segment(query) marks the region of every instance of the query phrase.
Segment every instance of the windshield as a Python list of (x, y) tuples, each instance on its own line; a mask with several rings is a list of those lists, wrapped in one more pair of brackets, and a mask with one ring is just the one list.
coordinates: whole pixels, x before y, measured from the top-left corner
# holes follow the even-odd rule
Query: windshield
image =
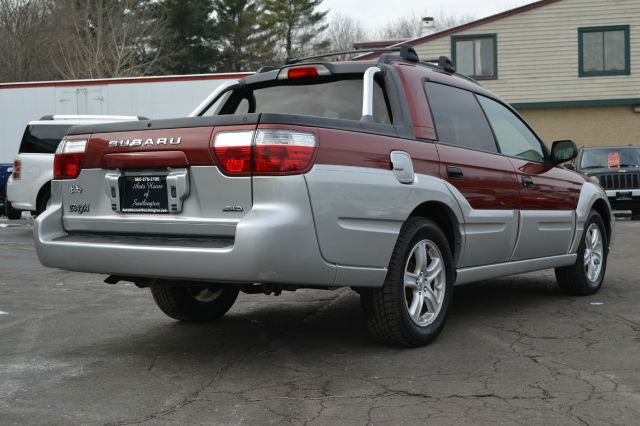
[(72, 125), (44, 125), (34, 124), (26, 128), (20, 147), (19, 153), (37, 153), (54, 154), (62, 138), (64, 138)]
[(584, 150), (580, 162), (579, 169), (608, 168), (633, 167), (640, 167), (640, 148), (629, 147), (627, 148), (609, 148), (587, 149)]
[[(231, 97), (223, 109), (225, 113), (239, 114), (252, 113), (277, 113), (351, 120), (360, 120), (362, 115), (363, 79), (348, 79), (311, 84), (282, 84), (250, 90), (245, 90), (236, 95)], [(379, 84), (374, 84), (374, 122), (391, 124), (393, 119), (383, 90)]]

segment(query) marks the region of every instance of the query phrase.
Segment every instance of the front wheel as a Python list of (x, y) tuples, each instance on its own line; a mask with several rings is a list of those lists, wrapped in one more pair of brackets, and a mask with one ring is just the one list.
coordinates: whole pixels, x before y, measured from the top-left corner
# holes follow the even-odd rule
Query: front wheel
[(158, 307), (168, 316), (177, 320), (187, 322), (203, 322), (215, 320), (223, 316), (233, 305), (238, 295), (239, 291), (237, 288), (219, 285), (209, 285), (207, 286), (177, 287), (152, 287), (151, 290), (152, 295)]
[(632, 216), (632, 220), (640, 220), (640, 208), (635, 208), (631, 210)]
[(565, 293), (577, 295), (590, 295), (596, 293), (600, 288), (603, 282), (607, 265), (608, 243), (605, 225), (600, 215), (595, 211), (592, 210), (585, 224), (585, 229), (578, 249), (576, 262), (570, 266), (555, 269), (556, 278), (560, 288)]
[(451, 251), (445, 235), (433, 221), (422, 218), (410, 218), (402, 228), (389, 265), (387, 277), (382, 288), (366, 289), (361, 292), (361, 301), (369, 330), (377, 339), (385, 343), (414, 347), (425, 345), (434, 340), (442, 330), (452, 298), (454, 277)]

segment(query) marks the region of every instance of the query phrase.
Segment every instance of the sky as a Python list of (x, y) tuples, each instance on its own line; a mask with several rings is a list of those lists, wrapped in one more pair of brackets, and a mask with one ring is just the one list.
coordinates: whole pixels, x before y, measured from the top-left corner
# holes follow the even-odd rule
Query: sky
[(472, 15), (479, 19), (497, 13), (532, 2), (532, 0), (394, 0), (324, 0), (320, 9), (330, 9), (330, 15), (337, 12), (359, 20), (366, 28), (373, 29), (381, 27), (388, 22), (393, 21), (401, 17), (409, 16), (414, 12), (419, 16), (426, 16), (437, 15), (441, 10), (447, 15)]

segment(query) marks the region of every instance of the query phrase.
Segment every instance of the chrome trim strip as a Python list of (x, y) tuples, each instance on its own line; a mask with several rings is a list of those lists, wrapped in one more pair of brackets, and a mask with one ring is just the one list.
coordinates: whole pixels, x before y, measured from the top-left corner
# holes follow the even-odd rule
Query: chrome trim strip
[(568, 254), (564, 255), (556, 256), (512, 262), (507, 262), (498, 264), (458, 269), (457, 273), (456, 285), (479, 281), (489, 279), (519, 274), (547, 269), (558, 267), (571, 265), (576, 262), (577, 254)]

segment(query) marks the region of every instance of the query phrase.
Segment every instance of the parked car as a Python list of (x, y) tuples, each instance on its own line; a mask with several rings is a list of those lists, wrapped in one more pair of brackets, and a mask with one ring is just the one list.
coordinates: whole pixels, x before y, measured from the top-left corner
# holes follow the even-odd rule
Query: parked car
[(105, 282), (131, 281), (140, 287), (150, 287), (154, 300), (166, 315), (182, 321), (211, 321), (230, 310), (240, 292), (276, 294), (288, 289), (353, 287), (360, 295), (369, 330), (381, 341), (413, 347), (431, 342), (442, 330), (453, 295), (453, 285), (552, 268), (563, 291), (584, 295), (597, 292), (603, 282), (615, 224), (605, 192), (590, 180), (561, 166), (578, 154), (573, 141), (559, 141), (549, 150), (520, 116), (497, 96), (472, 80), (456, 74), (448, 58), (420, 61), (412, 48), (404, 45), (398, 54), (385, 53), (378, 61), (329, 62), (316, 59), (290, 60), (282, 67), (267, 69), (220, 90), (198, 117), (73, 127), (57, 151), (51, 208), (36, 219), (34, 230), (35, 247), (44, 266), (109, 275)]
[(632, 146), (581, 148), (577, 157), (572, 164), (572, 168), (596, 180), (605, 190), (612, 208), (618, 210), (631, 210), (633, 219), (640, 219), (640, 148)]
[(53, 177), (53, 166), (54, 154), (61, 140), (72, 126), (83, 124), (111, 123), (113, 122), (138, 120), (140, 117), (128, 116), (84, 115), (50, 115), (28, 123), (24, 132), (18, 153), (13, 164), (13, 172), (7, 183), (5, 211), (7, 217), (14, 219), (20, 218), (22, 211), (30, 211), (38, 214), (45, 210), (49, 203), (50, 197), (50, 183)]
[(0, 213), (4, 213), (4, 208), (6, 196), (6, 184), (8, 179), (12, 172), (12, 164), (0, 164)]

